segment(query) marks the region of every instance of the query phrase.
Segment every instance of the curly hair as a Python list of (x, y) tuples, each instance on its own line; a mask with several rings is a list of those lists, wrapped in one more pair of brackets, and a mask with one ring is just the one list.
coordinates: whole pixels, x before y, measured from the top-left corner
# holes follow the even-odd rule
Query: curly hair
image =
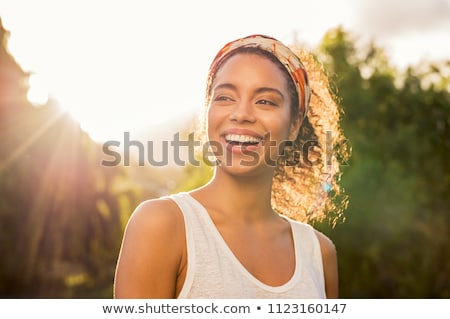
[[(342, 174), (341, 169), (341, 163), (346, 163), (351, 153), (340, 125), (342, 111), (339, 107), (336, 96), (331, 93), (328, 78), (322, 66), (311, 53), (295, 49), (295, 52), (302, 61), (308, 74), (311, 96), (308, 111), (302, 123), (297, 138), (285, 147), (283, 155), (279, 158), (272, 185), (272, 206), (276, 211), (293, 219), (308, 223), (327, 220), (334, 225), (343, 218), (343, 213), (348, 203), (348, 197), (339, 182)], [(255, 54), (263, 56), (275, 63), (284, 75), (287, 81), (291, 100), (291, 120), (299, 116), (299, 99), (292, 78), (278, 59), (271, 53), (258, 48), (240, 48), (225, 58), (217, 68), (218, 69), (232, 56), (239, 54)], [(211, 84), (214, 78), (214, 73), (213, 78), (209, 78), (207, 84), (204, 110), (201, 115), (200, 126), (197, 132), (198, 138), (206, 142), (207, 110), (211, 95)]]
[(309, 79), (312, 94), (308, 111), (296, 139), (286, 151), (284, 156), (280, 158), (274, 178), (272, 189), (272, 202), (275, 210), (294, 219), (309, 223), (327, 220), (334, 226), (338, 222), (343, 219), (343, 213), (348, 204), (348, 196), (340, 184), (342, 174), (341, 167), (350, 157), (351, 149), (340, 126), (341, 117), (343, 113), (337, 102), (337, 97), (332, 94), (327, 76), (322, 66), (312, 54), (304, 51), (295, 50), (305, 66)]

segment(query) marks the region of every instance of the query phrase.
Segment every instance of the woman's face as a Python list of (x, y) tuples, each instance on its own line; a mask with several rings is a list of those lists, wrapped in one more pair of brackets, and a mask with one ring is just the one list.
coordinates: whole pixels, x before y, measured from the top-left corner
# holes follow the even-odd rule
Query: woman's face
[(230, 57), (217, 72), (211, 87), (211, 94), (208, 112), (208, 138), (222, 167), (243, 171), (251, 171), (256, 167), (275, 167), (280, 152), (279, 147), (282, 142), (294, 139), (298, 131), (299, 121), (291, 121), (290, 100), (287, 81), (283, 73), (272, 61), (258, 54), (241, 53)]

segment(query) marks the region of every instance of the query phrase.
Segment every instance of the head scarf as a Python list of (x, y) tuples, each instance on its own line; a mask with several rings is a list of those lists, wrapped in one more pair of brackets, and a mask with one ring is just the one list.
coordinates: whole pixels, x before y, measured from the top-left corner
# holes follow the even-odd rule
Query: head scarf
[(310, 92), (308, 77), (304, 66), (299, 57), (289, 48), (281, 42), (274, 38), (264, 35), (255, 34), (235, 40), (226, 44), (218, 53), (211, 64), (208, 75), (208, 91), (214, 76), (222, 62), (231, 54), (236, 50), (240, 48), (249, 47), (259, 48), (272, 54), (276, 57), (287, 70), (293, 81), (297, 90), (299, 101), (299, 106), (303, 116), (306, 117), (311, 93)]

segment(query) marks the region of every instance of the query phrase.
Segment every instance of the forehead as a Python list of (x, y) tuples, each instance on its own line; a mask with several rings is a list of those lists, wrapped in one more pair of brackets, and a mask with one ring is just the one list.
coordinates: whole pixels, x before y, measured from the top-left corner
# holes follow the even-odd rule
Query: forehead
[(266, 56), (255, 53), (236, 53), (225, 60), (220, 66), (215, 75), (213, 82), (213, 87), (220, 82), (227, 81), (247, 83), (251, 81), (264, 83), (264, 85), (276, 86), (280, 86), (284, 89), (287, 89), (287, 81), (286, 76), (277, 64)]

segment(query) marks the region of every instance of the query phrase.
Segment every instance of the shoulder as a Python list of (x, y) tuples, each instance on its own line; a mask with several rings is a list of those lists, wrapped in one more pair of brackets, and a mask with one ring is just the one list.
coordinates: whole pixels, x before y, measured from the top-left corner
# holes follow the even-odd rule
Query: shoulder
[(336, 249), (334, 244), (331, 239), (330, 239), (325, 235), (321, 232), (317, 230), (314, 230), (316, 236), (319, 242), (321, 251), (323, 257), (332, 257), (336, 255)]
[(120, 298), (170, 298), (175, 296), (175, 288), (177, 284), (178, 276), (185, 260), (185, 252), (184, 248), (185, 240), (184, 221), (181, 213), (176, 204), (172, 200), (162, 198), (143, 202), (133, 212), (126, 227), (116, 269), (115, 284), (115, 297)]
[(155, 250), (162, 249), (171, 249), (174, 253), (180, 250), (184, 243), (185, 233), (184, 218), (177, 204), (172, 200), (168, 198), (159, 198), (145, 201), (138, 205), (132, 214), (127, 224), (124, 235), (124, 240), (132, 241), (135, 252), (139, 249), (146, 250), (150, 247)]
[(336, 249), (334, 244), (331, 239), (321, 232), (317, 230), (312, 226), (306, 223), (301, 222), (293, 220), (291, 220), (291, 224), (295, 225), (296, 228), (308, 233), (314, 238), (314, 236), (318, 240), (322, 256), (326, 256), (324, 257), (336, 255)]
[(167, 198), (161, 198), (159, 199), (147, 200), (138, 205), (132, 214), (125, 229), (124, 239), (133, 242), (133, 248), (135, 251), (140, 250), (147, 250), (151, 248), (156, 251), (159, 249), (165, 250), (170, 248), (173, 253), (180, 251), (184, 242), (185, 233), (184, 228), (184, 220), (180, 210), (175, 202)]
[(140, 258), (149, 257), (153, 254), (163, 254), (167, 257), (170, 257), (167, 252), (171, 252), (171, 256), (176, 259), (181, 252), (184, 244), (185, 233), (184, 228), (184, 220), (180, 210), (175, 202), (167, 198), (162, 198), (144, 201), (134, 210), (129, 220), (125, 229), (122, 249), (127, 248)]
[(171, 232), (178, 226), (182, 226), (183, 222), (182, 215), (176, 203), (168, 198), (159, 198), (145, 201), (138, 205), (132, 214), (127, 225), (126, 231), (133, 230), (144, 229), (148, 230), (153, 229), (159, 232), (163, 232), (166, 230), (171, 230)]

